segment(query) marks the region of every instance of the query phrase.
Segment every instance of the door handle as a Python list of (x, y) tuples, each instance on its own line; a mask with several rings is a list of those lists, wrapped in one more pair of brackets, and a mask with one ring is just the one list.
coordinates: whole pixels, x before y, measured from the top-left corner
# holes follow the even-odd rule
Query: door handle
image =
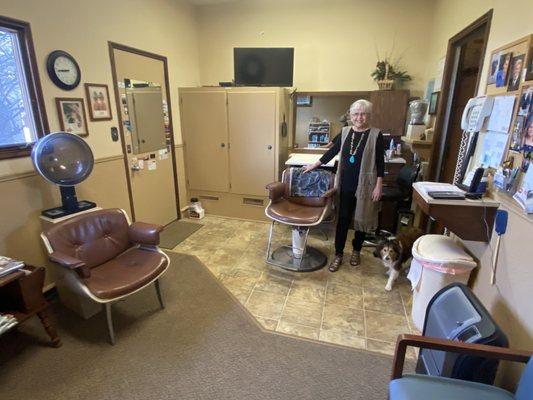
[(132, 165), (131, 170), (134, 171), (140, 171), (141, 169), (139, 165)]
[(221, 143), (221, 145), (220, 145), (223, 149), (225, 147), (225, 143)]
[(272, 145), (268, 145), (267, 149), (268, 147), (268, 150), (270, 150), (272, 149)]

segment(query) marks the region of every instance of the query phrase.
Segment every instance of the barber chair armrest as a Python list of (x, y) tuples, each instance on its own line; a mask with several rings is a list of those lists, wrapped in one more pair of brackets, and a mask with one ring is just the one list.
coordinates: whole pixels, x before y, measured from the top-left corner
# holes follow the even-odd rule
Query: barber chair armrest
[(91, 274), (89, 269), (84, 262), (78, 259), (57, 251), (53, 251), (49, 256), (49, 259), (54, 262), (62, 266), (72, 270), (76, 272), (81, 278), (89, 278)]
[(129, 227), (129, 231), (128, 233), (130, 242), (142, 245), (151, 245), (156, 246), (160, 243), (160, 238), (159, 234), (163, 229), (162, 225), (158, 225), (141, 222), (133, 222)]
[(267, 185), (266, 188), (269, 192), (269, 199), (270, 199), (274, 202), (278, 201), (278, 200), (282, 199), (285, 194), (287, 186), (287, 184), (283, 182), (274, 182)]
[(331, 188), (333, 189), (330, 189), (321, 196), (322, 197), (329, 198), (334, 196), (336, 192), (336, 188)]

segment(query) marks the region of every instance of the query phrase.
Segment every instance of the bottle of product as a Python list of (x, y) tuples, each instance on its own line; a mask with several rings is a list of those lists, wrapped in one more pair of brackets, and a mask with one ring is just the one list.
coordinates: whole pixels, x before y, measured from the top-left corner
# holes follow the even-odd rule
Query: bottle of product
[(205, 211), (202, 207), (201, 202), (197, 199), (199, 198), (191, 198), (191, 203), (188, 208), (190, 218), (198, 219), (202, 219), (205, 215)]

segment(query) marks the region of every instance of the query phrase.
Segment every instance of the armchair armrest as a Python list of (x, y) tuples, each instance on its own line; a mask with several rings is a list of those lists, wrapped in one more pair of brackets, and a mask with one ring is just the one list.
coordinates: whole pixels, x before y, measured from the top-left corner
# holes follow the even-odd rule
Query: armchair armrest
[(391, 380), (397, 379), (402, 377), (406, 351), (407, 346), (412, 346), (422, 348), (445, 351), (463, 354), (468, 354), (481, 357), (490, 358), (495, 358), (503, 360), (527, 363), (532, 355), (532, 352), (501, 347), (455, 341), (418, 335), (403, 334), (398, 336), (393, 363), (393, 368)]
[(54, 251), (49, 255), (49, 259), (54, 262), (62, 266), (75, 271), (81, 278), (89, 278), (91, 274), (90, 270), (84, 262), (76, 258), (60, 252)]
[(334, 196), (337, 190), (336, 188), (331, 188), (333, 189), (330, 189), (321, 196), (322, 197), (329, 198)]
[(163, 230), (163, 226), (141, 222), (133, 222), (129, 227), (128, 235), (130, 242), (136, 243), (142, 245), (150, 245), (157, 246), (160, 241), (159, 233)]
[(286, 190), (287, 184), (283, 182), (274, 182), (267, 185), (266, 184), (266, 189), (269, 190), (269, 198), (274, 202), (278, 201), (278, 200), (282, 199), (285, 194)]

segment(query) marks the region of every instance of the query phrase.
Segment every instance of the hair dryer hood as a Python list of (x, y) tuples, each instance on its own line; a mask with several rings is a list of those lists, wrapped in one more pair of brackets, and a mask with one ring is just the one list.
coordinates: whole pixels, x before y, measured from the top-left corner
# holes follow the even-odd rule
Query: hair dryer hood
[(73, 186), (82, 182), (91, 174), (94, 163), (94, 159), (93, 154), (88, 144), (77, 135), (64, 132), (55, 132), (47, 135), (37, 141), (32, 149), (31, 158), (35, 168), (45, 179), (52, 183), (62, 186)]

